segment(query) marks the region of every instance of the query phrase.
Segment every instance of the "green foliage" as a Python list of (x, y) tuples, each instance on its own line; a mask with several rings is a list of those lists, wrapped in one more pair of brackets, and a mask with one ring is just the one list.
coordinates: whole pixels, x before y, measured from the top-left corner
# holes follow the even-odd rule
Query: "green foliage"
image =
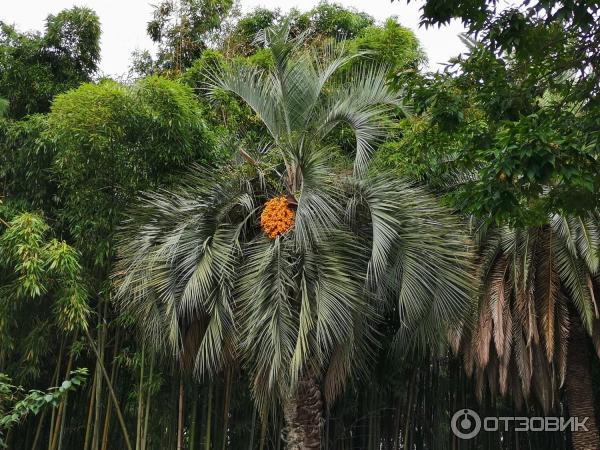
[(44, 283), (45, 271), (49, 266), (49, 256), (50, 244), (46, 244), (44, 237), (49, 228), (40, 218), (27, 213), (18, 216), (9, 223), (10, 227), (1, 235), (0, 246), (2, 253), (2, 264), (3, 268), (14, 266), (14, 270), (17, 277), (15, 281), (7, 287), (3, 286), (6, 294), (12, 292), (16, 300), (28, 297), (38, 297), (45, 293), (47, 288)]
[(349, 40), (356, 38), (368, 28), (375, 28), (373, 18), (365, 13), (359, 12), (352, 8), (347, 8), (339, 4), (323, 2), (308, 12), (302, 13), (296, 9), (292, 9), (288, 14), (283, 15), (277, 10), (270, 10), (262, 8), (257, 8), (241, 18), (236, 24), (225, 40), (224, 47), (235, 55), (250, 56), (259, 50), (260, 46), (256, 38), (260, 31), (272, 26), (288, 22), (290, 27), (290, 34), (294, 36), (305, 35), (306, 43), (328, 39)]
[(48, 111), (53, 97), (58, 94), (89, 80), (96, 70), (100, 52), (99, 42), (100, 38), (100, 30), (99, 19), (91, 9), (74, 7), (55, 16), (49, 16), (46, 21), (46, 31), (45, 35), (20, 33), (13, 27), (0, 21), (0, 95), (9, 101), (9, 116), (19, 118), (29, 114)]
[[(425, 118), (442, 133), (452, 134), (449, 139), (439, 135), (435, 140), (443, 145), (431, 149), (421, 163), (432, 166), (434, 172), (447, 174), (456, 179), (457, 174), (462, 173), (462, 182), (455, 194), (458, 207), (492, 221), (516, 224), (544, 224), (549, 213), (581, 215), (599, 205), (600, 172), (599, 107), (597, 100), (599, 71), (591, 69), (598, 56), (598, 5), (585, 6), (576, 3), (548, 2), (527, 3), (517, 8), (495, 9), (492, 2), (475, 1), (441, 2), (430, 0), (423, 9), (425, 23), (443, 23), (453, 17), (460, 17), (473, 33), (477, 33), (481, 43), (467, 41), (470, 51), (466, 58), (459, 59), (455, 70), (450, 70), (444, 80), (431, 80), (416, 88), (415, 96)], [(422, 127), (422, 134), (430, 140), (432, 132)], [(461, 144), (444, 147), (443, 140)], [(473, 126), (474, 110), (479, 125)], [(440, 98), (445, 109), (439, 110)], [(419, 140), (416, 136), (407, 139)]]
[(21, 206), (12, 203), (0, 205), (0, 301), (0, 363), (5, 371), (17, 374), (21, 380), (34, 380), (39, 376), (48, 360), (53, 336), (59, 333), (69, 333), (87, 329), (91, 311), (88, 305), (88, 292), (82, 272), (79, 253), (69, 245), (52, 237), (48, 223), (36, 214), (20, 211)]
[(3, 98), (0, 97), (0, 117), (1, 117), (5, 116), (8, 111), (9, 106), (9, 102), (7, 99)]
[[(63, 75), (69, 75), (74, 78), (83, 74), (91, 75), (96, 71), (100, 56), (99, 38), (101, 33), (99, 19), (93, 11), (87, 8), (75, 7), (60, 12), (55, 16), (51, 15), (47, 17), (44, 39), (47, 51), (51, 52), (57, 59), (56, 63), (64, 71)], [(68, 74), (67, 69), (73, 73)]]
[(128, 87), (108, 80), (99, 84), (86, 84), (76, 90), (57, 97), (48, 118), (48, 135), (57, 148), (52, 170), (59, 186), (61, 201), (61, 216), (87, 260), (99, 267), (105, 266), (111, 259), (111, 237), (117, 224), (123, 217), (123, 209), (137, 193), (167, 179), (192, 161), (205, 162), (214, 160), (212, 136), (207, 130), (202, 116), (203, 112), (190, 89), (182, 84), (157, 77), (150, 77)]
[(390, 68), (390, 76), (394, 79), (397, 87), (403, 87), (406, 76), (413, 76), (419, 65), (425, 61), (426, 57), (416, 37), (412, 31), (402, 26), (394, 18), (388, 18), (382, 27), (372, 25), (361, 30), (358, 36), (350, 43), (359, 51), (369, 52), (369, 57), (380, 64), (384, 64)]
[(29, 390), (26, 394), (24, 389), (20, 386), (15, 386), (10, 384), (10, 379), (4, 374), (0, 374), (0, 448), (7, 448), (4, 439), (4, 433), (23, 421), (30, 415), (37, 415), (40, 411), (49, 406), (56, 407), (59, 403), (68, 393), (77, 389), (83, 385), (88, 375), (87, 368), (80, 368), (70, 373), (70, 378), (66, 380), (58, 387), (51, 388), (44, 392), (37, 390)]
[[(233, 4), (233, 0), (165, 0), (154, 7), (153, 19), (147, 24), (147, 32), (151, 39), (160, 46), (156, 61), (152, 64), (161, 72), (180, 73), (197, 59), (212, 40), (216, 38), (215, 34), (219, 31)], [(145, 65), (134, 61), (134, 67), (141, 68)]]
[(0, 179), (2, 183), (2, 195), (8, 198), (14, 199), (18, 197), (26, 200), (33, 208), (42, 208), (49, 210), (55, 202), (56, 187), (49, 170), (54, 156), (54, 148), (51, 142), (46, 138), (47, 123), (46, 116), (39, 114), (34, 114), (21, 121), (4, 120), (0, 117), (0, 146), (3, 150), (0, 154)]
[(246, 56), (255, 52), (256, 50), (254, 43), (255, 38), (260, 31), (273, 25), (280, 20), (280, 14), (278, 10), (272, 10), (258, 7), (244, 16), (236, 23), (235, 27), (227, 38), (226, 43), (227, 47), (233, 48), (234, 53)]
[[(208, 121), (221, 149), (218, 153), (228, 156), (239, 145), (248, 149), (254, 149), (263, 142), (266, 131), (263, 124), (250, 107), (241, 101), (234, 95), (224, 90), (219, 90), (209, 101), (204, 94), (206, 88), (207, 74), (216, 70), (220, 70), (229, 63), (222, 53), (214, 50), (206, 50), (181, 77), (182, 82), (191, 87), (197, 92), (198, 98), (204, 105), (204, 118)], [(249, 65), (255, 65), (262, 68), (272, 67), (273, 63), (272, 55), (269, 50), (260, 50), (247, 59), (241, 58), (237, 60), (242, 64)]]
[(87, 297), (86, 290), (82, 282), (82, 276), (78, 253), (63, 241), (48, 239), (49, 227), (40, 216), (30, 213), (19, 213), (8, 221), (3, 220), (6, 228), (0, 235), (0, 269), (3, 275), (0, 287), (2, 294), (1, 308), (5, 315), (3, 322), (6, 326), (13, 316), (28, 300), (43, 297), (50, 292), (54, 293), (57, 300), (56, 309), (57, 322), (67, 331), (87, 327), (87, 320), (90, 313), (86, 301)]
[[(367, 14), (351, 8), (346, 8), (339, 4), (333, 3), (322, 2), (317, 6), (304, 15), (308, 20), (308, 27), (313, 35), (342, 39), (352, 39), (356, 37), (366, 28), (373, 25), (374, 19)], [(296, 21), (302, 23), (302, 16)]]
[(598, 190), (600, 186), (598, 158), (600, 147), (597, 116), (591, 104), (570, 102), (526, 62), (499, 56), (476, 44), (466, 58), (458, 61), (457, 70), (433, 77), (416, 79), (411, 88), (415, 112), (420, 116), (408, 120), (398, 144), (386, 144), (388, 155), (394, 147), (402, 153), (391, 157), (404, 166), (401, 170), (408, 171), (444, 190), (451, 190), (454, 204), (465, 212), (497, 223), (524, 224), (544, 224), (549, 213), (565, 213), (582, 214), (599, 204)]

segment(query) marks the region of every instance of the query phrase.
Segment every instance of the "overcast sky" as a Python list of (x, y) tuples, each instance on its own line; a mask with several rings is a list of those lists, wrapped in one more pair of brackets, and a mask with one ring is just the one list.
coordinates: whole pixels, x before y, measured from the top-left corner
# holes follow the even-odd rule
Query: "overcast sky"
[[(128, 71), (131, 53), (137, 49), (153, 49), (152, 44), (145, 32), (146, 25), (152, 14), (152, 4), (158, 4), (159, 0), (0, 0), (0, 20), (17, 25), (20, 30), (42, 30), (46, 16), (72, 6), (87, 6), (95, 10), (101, 19), (102, 33), (101, 45), (102, 49), (100, 68), (105, 75), (122, 75)], [(397, 0), (392, 3), (388, 0), (338, 0), (337, 3), (364, 11), (371, 15), (378, 21), (382, 21), (391, 16), (396, 16), (401, 24), (415, 31), (428, 56), (430, 68), (435, 69), (452, 57), (463, 51), (464, 47), (457, 36), (464, 30), (459, 22), (440, 28), (419, 28), (419, 10), (423, 2), (418, 0), (407, 5), (405, 0)], [(293, 7), (305, 11), (318, 4), (320, 0), (241, 0), (241, 10), (247, 12), (260, 5), (271, 9), (279, 8), (284, 12)]]

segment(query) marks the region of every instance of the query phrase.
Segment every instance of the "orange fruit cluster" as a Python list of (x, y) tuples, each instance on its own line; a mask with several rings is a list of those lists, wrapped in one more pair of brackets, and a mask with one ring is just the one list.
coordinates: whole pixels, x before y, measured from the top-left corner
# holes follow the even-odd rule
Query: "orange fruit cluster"
[(274, 239), (278, 236), (286, 232), (294, 226), (295, 214), (294, 210), (289, 207), (288, 202), (285, 196), (273, 198), (267, 201), (263, 210), (260, 220), (261, 226), (266, 235), (271, 239)]

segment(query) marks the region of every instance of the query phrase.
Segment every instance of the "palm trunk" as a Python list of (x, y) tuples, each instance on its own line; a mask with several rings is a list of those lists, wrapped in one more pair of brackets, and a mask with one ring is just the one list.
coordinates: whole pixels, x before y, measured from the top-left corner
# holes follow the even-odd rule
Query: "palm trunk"
[(321, 393), (319, 386), (314, 378), (308, 377), (299, 381), (295, 394), (290, 399), (284, 407), (284, 413), (286, 424), (286, 446), (287, 450), (304, 450), (317, 449), (321, 448), (321, 436), (323, 417), (323, 405)]
[(587, 337), (578, 320), (573, 325), (569, 342), (568, 360), (566, 379), (567, 400), (570, 417), (579, 418), (580, 422), (586, 419), (585, 425), (589, 431), (573, 431), (571, 435), (573, 450), (600, 450), (600, 439), (595, 418), (591, 371)]

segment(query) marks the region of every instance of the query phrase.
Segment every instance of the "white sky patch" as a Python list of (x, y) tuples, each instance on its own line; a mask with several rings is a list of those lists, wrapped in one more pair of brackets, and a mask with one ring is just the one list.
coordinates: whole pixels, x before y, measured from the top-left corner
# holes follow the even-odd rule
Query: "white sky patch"
[[(146, 33), (146, 25), (152, 17), (152, 4), (157, 4), (161, 0), (19, 0), (15, 1), (1, 0), (3, 4), (0, 8), (0, 20), (17, 26), (20, 31), (43, 30), (45, 18), (49, 14), (55, 14), (63, 9), (75, 6), (86, 6), (96, 11), (100, 18), (102, 30), (100, 71), (105, 75), (118, 76), (126, 74), (130, 65), (131, 53), (137, 49), (146, 49), (153, 50), (154, 46)], [(339, 0), (336, 2), (368, 13), (380, 22), (391, 16), (396, 16), (399, 22), (415, 32), (429, 59), (429, 68), (434, 70), (466, 49), (457, 36), (465, 30), (459, 22), (453, 22), (449, 26), (425, 28), (419, 26), (420, 10), (423, 0), (412, 1), (408, 6), (404, 0), (397, 0), (392, 3), (388, 0)], [(283, 13), (294, 7), (305, 12), (318, 4), (319, 0), (241, 0), (241, 10), (245, 13), (259, 6), (271, 9), (279, 8)]]

